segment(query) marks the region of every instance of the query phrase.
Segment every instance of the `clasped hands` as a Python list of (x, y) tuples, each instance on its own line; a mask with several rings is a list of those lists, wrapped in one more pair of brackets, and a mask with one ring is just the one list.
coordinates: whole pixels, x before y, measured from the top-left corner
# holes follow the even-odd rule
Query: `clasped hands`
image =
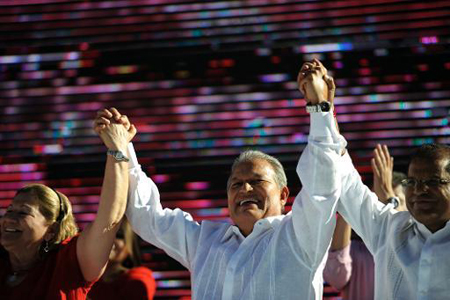
[(332, 106), (333, 102), (335, 93), (335, 86), (333, 78), (327, 74), (327, 69), (323, 65), (318, 59), (313, 59), (312, 61), (304, 63), (298, 75), (297, 81), (299, 90), (301, 91), (305, 98), (308, 104), (317, 104), (321, 102), (329, 101)]
[(100, 137), (108, 149), (113, 150), (119, 150), (126, 154), (127, 145), (132, 139), (135, 135), (137, 131), (135, 126), (129, 122), (128, 117), (119, 113), (116, 108), (113, 107), (108, 109), (104, 109), (97, 112), (96, 118), (94, 122), (94, 130)]

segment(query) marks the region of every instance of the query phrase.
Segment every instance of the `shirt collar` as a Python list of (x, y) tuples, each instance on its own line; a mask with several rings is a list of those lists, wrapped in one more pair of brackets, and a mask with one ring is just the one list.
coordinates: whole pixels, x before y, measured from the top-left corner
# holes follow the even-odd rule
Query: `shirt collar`
[[(428, 239), (429, 237), (433, 235), (433, 233), (423, 224), (418, 221), (413, 217), (411, 215), (411, 218), (419, 235), (421, 235), (424, 239)], [(449, 232), (450, 230), (450, 221), (447, 221), (446, 225), (440, 230), (438, 232), (444, 231)]]
[[(277, 216), (274, 216), (265, 218), (258, 221), (254, 224), (254, 227), (252, 233), (255, 232), (261, 232), (266, 230), (270, 228), (273, 228), (278, 227), (285, 215), (281, 215)], [(239, 229), (237, 225), (230, 225), (221, 240), (221, 242), (223, 242), (227, 240), (232, 236), (234, 235), (240, 241), (238, 242), (242, 242), (245, 238), (242, 234)]]

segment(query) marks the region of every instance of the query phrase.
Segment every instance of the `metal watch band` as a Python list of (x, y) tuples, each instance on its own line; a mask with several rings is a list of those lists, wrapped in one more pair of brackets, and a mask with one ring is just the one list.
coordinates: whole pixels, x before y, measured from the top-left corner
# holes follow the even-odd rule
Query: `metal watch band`
[(306, 109), (308, 113), (326, 112), (330, 111), (331, 106), (330, 103), (331, 102), (324, 101), (326, 102), (321, 102), (317, 104), (308, 104), (306, 105)]
[(387, 199), (387, 203), (391, 203), (392, 204), (394, 209), (395, 209), (399, 206), (400, 202), (398, 197), (391, 197)]
[(123, 161), (127, 162), (130, 160), (119, 150), (112, 150), (108, 149), (107, 151), (107, 155), (109, 155), (113, 156), (115, 160), (119, 161)]

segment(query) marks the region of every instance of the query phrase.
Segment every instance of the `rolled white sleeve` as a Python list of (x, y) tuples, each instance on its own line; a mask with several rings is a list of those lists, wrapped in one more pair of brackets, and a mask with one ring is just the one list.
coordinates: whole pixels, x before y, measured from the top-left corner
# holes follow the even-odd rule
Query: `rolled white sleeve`
[(342, 189), (340, 201), (338, 207), (339, 212), (363, 240), (370, 252), (374, 254), (380, 246), (384, 244), (387, 228), (389, 216), (397, 213), (392, 204), (386, 205), (379, 201), (377, 197), (363, 182), (359, 174), (353, 165), (350, 157), (347, 153), (342, 159), (343, 165), (342, 169), (345, 173), (342, 182)]
[(330, 245), (335, 225), (335, 214), (340, 193), (340, 181), (339, 158), (346, 145), (345, 139), (338, 133), (332, 113), (312, 113), (310, 133), (307, 146), (303, 152), (297, 167), (297, 171), (302, 184), (302, 190), (296, 198), (292, 210), (292, 217), (294, 225), (294, 230), (302, 249), (306, 255), (308, 264), (313, 268), (323, 267), (327, 251)]
[(130, 157), (129, 168), (129, 183), (128, 202), (126, 215), (134, 231), (142, 238), (146, 241), (164, 250), (171, 256), (189, 269), (190, 263), (194, 257), (200, 229), (200, 225), (192, 219), (191, 215), (178, 209), (163, 209), (161, 205), (159, 192), (155, 184), (142, 170), (139, 164), (132, 144), (130, 142), (128, 149)]

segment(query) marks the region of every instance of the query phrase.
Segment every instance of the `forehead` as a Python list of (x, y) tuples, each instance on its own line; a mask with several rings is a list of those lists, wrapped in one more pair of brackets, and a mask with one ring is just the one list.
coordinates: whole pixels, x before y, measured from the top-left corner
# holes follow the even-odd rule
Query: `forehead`
[(38, 208), (39, 203), (35, 195), (26, 192), (24, 193), (20, 193), (14, 197), (14, 198), (11, 203), (12, 205), (19, 206), (25, 206), (34, 207)]
[(444, 177), (447, 175), (448, 178), (448, 173), (445, 168), (450, 163), (450, 159), (446, 158), (439, 158), (435, 159), (416, 159), (411, 162), (408, 169), (408, 177), (430, 177), (435, 176)]
[(261, 159), (253, 159), (255, 160), (241, 162), (236, 166), (231, 175), (231, 179), (243, 179), (249, 177), (274, 177), (274, 172), (273, 168), (269, 162), (265, 160)]

